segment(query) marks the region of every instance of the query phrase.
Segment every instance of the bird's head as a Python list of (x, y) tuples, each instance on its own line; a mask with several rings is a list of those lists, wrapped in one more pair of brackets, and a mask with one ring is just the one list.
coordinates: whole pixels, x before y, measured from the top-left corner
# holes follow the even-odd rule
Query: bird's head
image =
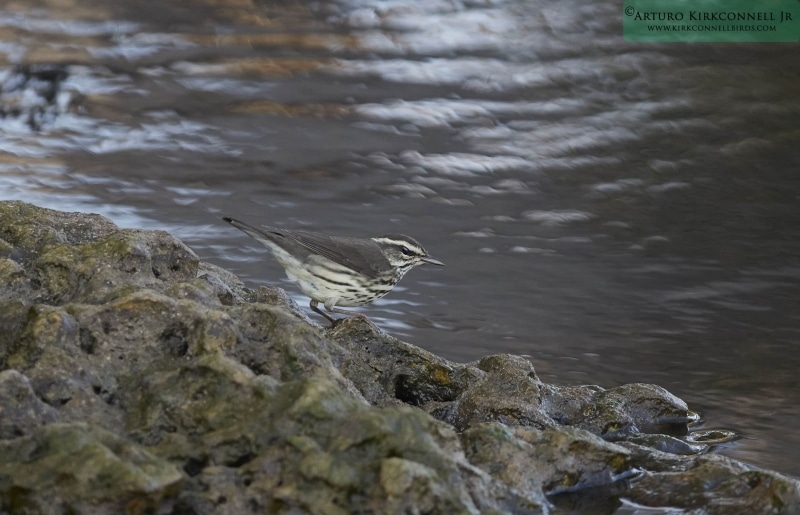
[(414, 267), (423, 264), (430, 264), (442, 266), (445, 264), (430, 256), (421, 244), (414, 239), (408, 236), (400, 234), (392, 234), (374, 238), (371, 239), (379, 245), (384, 255), (392, 267), (396, 269), (401, 277), (409, 270)]

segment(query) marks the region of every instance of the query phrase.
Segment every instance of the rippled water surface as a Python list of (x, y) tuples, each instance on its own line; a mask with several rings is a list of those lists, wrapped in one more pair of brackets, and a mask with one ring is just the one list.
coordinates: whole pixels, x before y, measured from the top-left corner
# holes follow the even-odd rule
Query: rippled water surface
[(282, 271), (257, 244), (220, 220), (220, 216), (357, 237), (404, 231), (418, 239), (448, 267), (415, 269), (392, 294), (365, 310), (383, 329), (452, 360), (469, 361), (491, 353), (508, 352), (530, 356), (543, 380), (562, 384), (652, 382), (666, 387), (703, 415), (707, 427), (734, 429), (744, 438), (719, 451), (757, 465), (799, 476), (800, 264), (800, 55), (795, 44), (629, 44), (622, 41), (618, 2), (348, 0), (313, 2), (138, 1), (23, 1), (3, 2), (0, 13), (0, 196), (63, 210), (99, 212), (122, 226), (167, 229), (183, 239), (204, 259), (233, 270), (251, 286), (286, 283)]

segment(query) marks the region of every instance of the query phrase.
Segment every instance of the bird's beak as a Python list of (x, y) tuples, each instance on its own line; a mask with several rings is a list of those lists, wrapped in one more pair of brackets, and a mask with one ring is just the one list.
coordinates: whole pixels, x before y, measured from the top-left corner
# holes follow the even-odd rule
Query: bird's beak
[(428, 257), (421, 258), (421, 261), (428, 264), (436, 265), (440, 266), (444, 266), (444, 263), (431, 257), (427, 256)]

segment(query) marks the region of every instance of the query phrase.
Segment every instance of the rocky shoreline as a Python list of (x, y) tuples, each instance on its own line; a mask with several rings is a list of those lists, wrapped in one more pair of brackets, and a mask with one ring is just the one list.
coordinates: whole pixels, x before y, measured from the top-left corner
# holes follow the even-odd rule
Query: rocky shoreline
[(657, 385), (633, 384), (610, 389), (593, 386), (564, 387), (541, 383), (528, 359), (496, 354), (466, 365), (451, 362), (387, 335), (373, 333), (367, 324), (354, 319), (325, 330), (309, 322), (280, 289), (247, 290), (231, 273), (204, 262), (181, 242), (166, 232), (120, 229), (99, 215), (58, 212), (19, 202), (0, 203), (0, 513), (323, 513), (613, 513), (623, 501), (649, 507), (672, 507), (691, 514), (800, 513), (800, 481), (707, 452), (709, 446), (680, 439), (696, 419), (685, 403)]

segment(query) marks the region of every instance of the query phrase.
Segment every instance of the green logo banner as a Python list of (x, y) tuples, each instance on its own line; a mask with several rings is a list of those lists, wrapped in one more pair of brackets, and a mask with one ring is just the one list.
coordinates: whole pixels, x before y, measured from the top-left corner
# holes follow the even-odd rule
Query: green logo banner
[(638, 42), (800, 42), (800, 1), (794, 0), (625, 0), (623, 7), (623, 36), (626, 41)]

